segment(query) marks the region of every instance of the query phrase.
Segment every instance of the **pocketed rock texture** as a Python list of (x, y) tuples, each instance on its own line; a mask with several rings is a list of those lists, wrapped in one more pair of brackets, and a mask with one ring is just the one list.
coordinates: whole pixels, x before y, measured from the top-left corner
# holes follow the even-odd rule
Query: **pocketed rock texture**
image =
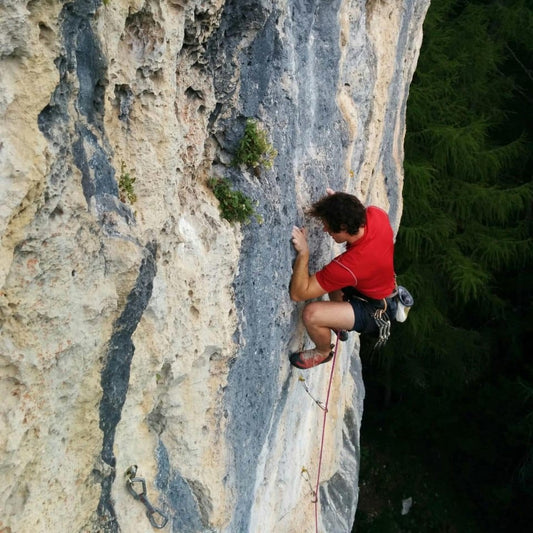
[[(3, 0), (0, 8), (0, 392), (2, 399), (0, 435), (0, 532), (152, 532), (146, 505), (128, 492), (126, 470), (133, 464), (146, 484), (145, 500), (158, 509), (150, 517), (172, 532), (298, 532), (315, 530), (313, 491), (316, 483), (323, 413), (310, 396), (324, 402), (331, 364), (302, 372), (289, 366), (288, 351), (309, 345), (300, 321), (301, 306), (290, 302), (288, 288), (294, 254), (289, 238), (292, 225), (309, 225), (314, 269), (338, 253), (302, 211), (329, 187), (353, 193), (387, 210), (396, 230), (400, 222), (406, 98), (422, 38), (422, 23), (430, 0), (311, 0), (304, 2), (293, 0)], [(332, 533), (350, 531), (357, 506), (360, 426), (364, 393), (356, 333), (339, 348), (329, 406), (318, 498), (318, 531)], [(247, 118), (256, 119), (278, 153), (272, 169), (235, 168), (231, 163)], [(242, 225), (223, 220), (207, 179), (221, 176), (253, 200), (259, 218)]]

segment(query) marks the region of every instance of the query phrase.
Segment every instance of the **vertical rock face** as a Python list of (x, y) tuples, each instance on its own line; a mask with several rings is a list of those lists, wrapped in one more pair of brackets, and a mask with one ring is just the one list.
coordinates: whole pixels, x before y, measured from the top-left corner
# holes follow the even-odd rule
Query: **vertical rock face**
[[(329, 187), (350, 192), (389, 211), (395, 229), (400, 223), (405, 104), (422, 37), (422, 23), (429, 1), (297, 0), (114, 0), (32, 1), (6, 0), (0, 6), (0, 386), (3, 401), (0, 430), (2, 531), (151, 531), (145, 506), (127, 490), (126, 468), (135, 463), (146, 482), (146, 498), (169, 519), (165, 529), (176, 532), (298, 532), (315, 528), (313, 493), (317, 476), (323, 412), (311, 397), (324, 402), (330, 374), (326, 365), (304, 372), (289, 368), (287, 353), (308, 343), (299, 320), (300, 307), (290, 302), (287, 291), (293, 257), (289, 237), (292, 224), (309, 225), (314, 267), (318, 268), (335, 253), (302, 211)], [(364, 394), (356, 334), (339, 349), (328, 411), (318, 508), (319, 531), (350, 531), (357, 504), (359, 432)], [(272, 169), (255, 172), (230, 165), (248, 117), (262, 124), (278, 154)], [(254, 201), (262, 222), (234, 225), (221, 218), (207, 179), (223, 176)]]

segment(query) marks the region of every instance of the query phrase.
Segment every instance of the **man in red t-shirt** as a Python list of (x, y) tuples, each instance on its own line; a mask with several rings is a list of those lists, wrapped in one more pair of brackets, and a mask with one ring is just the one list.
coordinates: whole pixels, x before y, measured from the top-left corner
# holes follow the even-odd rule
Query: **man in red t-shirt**
[(373, 315), (376, 310), (385, 307), (385, 298), (395, 291), (395, 276), (393, 262), (393, 232), (386, 212), (374, 205), (366, 208), (355, 196), (327, 189), (328, 195), (311, 206), (310, 215), (321, 220), (325, 231), (338, 243), (346, 243), (346, 251), (337, 257), (316, 274), (310, 275), (308, 267), (309, 255), (306, 233), (303, 228), (293, 227), (292, 242), (297, 253), (290, 285), (290, 296), (293, 301), (303, 301), (316, 298), (328, 293), (330, 301), (316, 301), (308, 304), (303, 310), (303, 320), (310, 338), (316, 343), (314, 348), (290, 355), (291, 364), (300, 368), (309, 368), (331, 360), (331, 331), (354, 330), (360, 333), (377, 331), (377, 326)]

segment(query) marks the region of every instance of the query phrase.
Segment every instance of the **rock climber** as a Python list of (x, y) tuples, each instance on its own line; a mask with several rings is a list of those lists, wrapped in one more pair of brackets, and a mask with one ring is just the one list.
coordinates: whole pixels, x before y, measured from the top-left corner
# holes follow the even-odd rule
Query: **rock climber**
[(394, 293), (396, 285), (393, 258), (394, 247), (393, 233), (387, 213), (376, 206), (365, 207), (354, 195), (327, 189), (327, 195), (312, 205), (307, 213), (322, 222), (324, 232), (328, 233), (336, 243), (346, 243), (346, 250), (313, 275), (309, 273), (309, 251), (306, 230), (295, 226), (292, 231), (292, 243), (297, 253), (290, 284), (290, 298), (298, 302), (314, 299), (329, 294), (329, 301), (314, 301), (305, 305), (302, 318), (310, 338), (315, 344), (314, 348), (290, 354), (290, 363), (299, 368), (306, 369), (330, 361), (333, 356), (331, 341), (331, 329), (338, 335), (353, 330), (360, 333), (374, 333), (379, 329), (375, 319), (376, 311), (384, 313), (387, 307), (385, 298)]

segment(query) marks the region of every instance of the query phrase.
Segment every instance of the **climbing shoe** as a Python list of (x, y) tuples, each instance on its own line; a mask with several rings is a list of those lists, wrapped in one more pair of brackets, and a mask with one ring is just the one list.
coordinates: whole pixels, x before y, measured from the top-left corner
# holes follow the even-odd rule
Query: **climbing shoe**
[(289, 358), (292, 365), (297, 367), (301, 369), (307, 369), (327, 362), (331, 360), (333, 356), (333, 351), (332, 351), (325, 355), (314, 348), (299, 352), (290, 354)]
[(334, 332), (337, 336), (340, 341), (347, 341), (349, 337), (348, 331), (346, 330), (333, 330)]

